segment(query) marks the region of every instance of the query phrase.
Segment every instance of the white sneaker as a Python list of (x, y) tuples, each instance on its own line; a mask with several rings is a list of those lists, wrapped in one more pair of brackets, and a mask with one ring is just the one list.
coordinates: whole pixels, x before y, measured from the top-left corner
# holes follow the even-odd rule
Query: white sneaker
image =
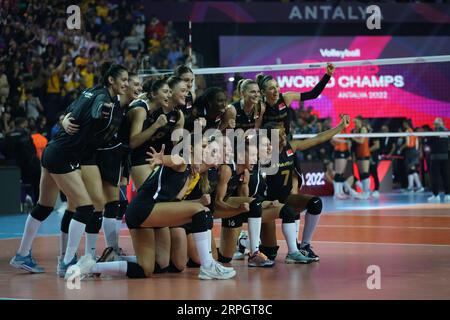
[(418, 188), (415, 192), (418, 193), (424, 192), (426, 190), (422, 187)]
[(378, 191), (374, 191), (372, 192), (372, 196), (374, 199), (378, 199), (380, 197), (380, 193)]
[(236, 270), (228, 271), (224, 270), (224, 267), (219, 264), (218, 262), (214, 261), (213, 261), (210, 266), (206, 267), (207, 266), (202, 266), (200, 267), (200, 271), (198, 277), (203, 280), (214, 280), (212, 279), (224, 280), (233, 278), (236, 274)]
[(450, 203), (450, 195), (445, 195), (444, 200), (444, 202), (448, 203), (449, 201)]
[(355, 182), (355, 185), (362, 190), (363, 189), (363, 185), (362, 184), (359, 180)]
[(216, 261), (217, 265), (217, 267), (225, 272), (230, 272), (236, 270), (232, 267), (227, 267)]
[[(434, 195), (430, 197), (427, 200), (428, 202), (433, 203), (438, 203), (440, 202), (440, 198), (439, 195), (435, 196)], [(445, 202), (445, 199), (444, 200)]]
[(95, 260), (93, 259), (91, 255), (85, 255), (80, 258), (80, 259), (75, 265), (71, 265), (67, 270), (65, 277), (66, 280), (73, 277), (74, 275), (79, 276), (81, 280), (85, 278), (87, 276), (91, 274), (92, 267), (96, 264)]

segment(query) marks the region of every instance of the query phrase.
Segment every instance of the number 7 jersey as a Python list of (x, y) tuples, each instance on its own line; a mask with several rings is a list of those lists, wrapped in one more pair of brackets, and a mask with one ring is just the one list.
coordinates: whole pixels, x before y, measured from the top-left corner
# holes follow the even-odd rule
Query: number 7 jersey
[(279, 159), (278, 163), (271, 165), (278, 167), (278, 171), (275, 174), (266, 176), (267, 186), (267, 199), (272, 201), (275, 200), (282, 202), (288, 197), (291, 192), (292, 186), (292, 175), (295, 168), (295, 153), (289, 143), (282, 149), (279, 155)]

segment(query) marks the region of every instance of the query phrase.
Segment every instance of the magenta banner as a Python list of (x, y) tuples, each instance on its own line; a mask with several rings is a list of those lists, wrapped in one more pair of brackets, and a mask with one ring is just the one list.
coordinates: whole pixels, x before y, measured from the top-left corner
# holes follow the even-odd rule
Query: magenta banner
[[(337, 5), (321, 2), (293, 3), (265, 2), (202, 1), (196, 1), (187, 3), (159, 1), (144, 1), (146, 14), (158, 16), (163, 21), (186, 22), (190, 20), (194, 23), (311, 23), (319, 22), (338, 23), (365, 23), (369, 14), (366, 13), (366, 8), (373, 3), (349, 2), (342, 1)], [(382, 21), (393, 23), (401, 22), (418, 23), (441, 23), (446, 24), (450, 23), (450, 4), (436, 4), (414, 3), (407, 4), (375, 3), (381, 8)]]
[[(313, 106), (320, 117), (331, 116), (336, 122), (340, 113), (346, 113), (354, 117), (358, 115), (375, 118), (386, 117), (407, 117), (412, 119), (415, 126), (433, 123), (435, 117), (442, 117), (447, 127), (450, 127), (450, 62), (438, 63), (351, 67), (338, 68), (326, 88), (318, 99), (307, 102), (306, 106)], [(220, 64), (225, 67), (238, 66), (325, 62), (336, 61), (367, 60), (383, 58), (393, 58), (450, 54), (450, 37), (355, 36), (291, 37), (273, 36), (222, 36), (220, 40)], [(281, 91), (308, 91), (318, 82), (325, 70), (311, 69), (307, 70), (277, 71), (266, 72), (278, 81)], [(256, 73), (244, 73), (243, 77), (254, 78)]]

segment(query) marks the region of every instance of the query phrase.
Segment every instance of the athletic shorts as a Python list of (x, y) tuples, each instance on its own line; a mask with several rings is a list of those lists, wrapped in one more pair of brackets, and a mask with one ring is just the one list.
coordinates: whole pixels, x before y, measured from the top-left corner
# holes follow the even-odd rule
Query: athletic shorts
[(114, 186), (119, 186), (122, 177), (123, 169), (123, 156), (121, 148), (114, 148), (116, 149), (104, 150), (98, 150), (96, 153), (96, 162), (99, 168), (101, 175), (103, 181), (105, 181)]
[(415, 166), (419, 164), (419, 156), (418, 151), (414, 148), (406, 148), (405, 151), (405, 164), (407, 168), (412, 167), (410, 166)]
[(98, 166), (101, 175), (102, 181), (105, 181), (114, 186), (119, 186), (122, 175), (123, 167), (122, 159), (123, 157), (122, 152), (120, 148), (115, 148), (108, 150), (99, 150), (90, 153), (86, 153), (83, 157), (81, 161), (81, 166), (91, 166), (95, 165)]
[(350, 156), (350, 152), (348, 151), (334, 151), (334, 159), (348, 159)]
[(140, 154), (132, 153), (130, 157), (130, 159), (131, 167), (144, 165), (149, 164), (147, 160), (146, 161), (147, 155), (145, 154)]
[(370, 160), (370, 157), (357, 157), (356, 160), (359, 161)]
[(145, 188), (145, 183), (138, 191), (137, 195), (131, 202), (128, 206), (125, 214), (125, 218), (127, 225), (129, 229), (136, 229), (140, 228), (142, 224), (150, 215), (156, 203), (153, 198), (154, 194), (152, 194), (148, 188)]
[(53, 174), (64, 174), (72, 172), (80, 168), (80, 164), (79, 160), (69, 159), (69, 157), (55, 147), (51, 145), (47, 145), (43, 152), (41, 160), (42, 167), (43, 167)]

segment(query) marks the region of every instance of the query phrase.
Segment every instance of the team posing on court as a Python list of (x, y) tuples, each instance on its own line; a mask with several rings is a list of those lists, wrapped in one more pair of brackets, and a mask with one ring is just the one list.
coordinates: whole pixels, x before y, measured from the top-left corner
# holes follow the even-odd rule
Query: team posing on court
[[(10, 264), (33, 273), (41, 273), (45, 270), (33, 259), (31, 248), (40, 226), (52, 212), (60, 190), (68, 197), (68, 207), (62, 219), (57, 273), (60, 277), (109, 275), (143, 279), (155, 273), (180, 272), (187, 268), (199, 268), (199, 279), (231, 279), (237, 274), (229, 264), (235, 254), (237, 241), (243, 224), (248, 226), (248, 267), (269, 267), (274, 265), (278, 250), (275, 220), (281, 219), (281, 228), (288, 250), (284, 262), (304, 264), (319, 261), (319, 256), (312, 250), (311, 241), (322, 211), (321, 198), (299, 193), (302, 171), (294, 152), (308, 149), (330, 140), (349, 126), (351, 120), (344, 114), (336, 127), (304, 140), (291, 140), (290, 125), (291, 119), (290, 104), (295, 101), (299, 102), (317, 98), (324, 89), (335, 69), (332, 64), (328, 64), (326, 73), (314, 88), (307, 92), (281, 92), (273, 76), (259, 74), (255, 80), (245, 79), (239, 82), (238, 89), (241, 99), (228, 106), (226, 91), (217, 87), (210, 87), (196, 98), (193, 89), (194, 73), (186, 66), (179, 66), (169, 78), (147, 80), (142, 85), (137, 75), (116, 64), (105, 63), (102, 67), (102, 80), (97, 86), (86, 90), (68, 107), (62, 128), (43, 151), (39, 201), (27, 218), (21, 244)], [(124, 216), (131, 236), (135, 256), (126, 256), (119, 246), (120, 225)], [(137, 195), (129, 202), (121, 196), (121, 185), (126, 185), (130, 177), (137, 189)], [(96, 243), (102, 225), (107, 247), (100, 257), (96, 258)], [(212, 232), (214, 219), (221, 219), (220, 242), (217, 248)], [(345, 158), (347, 142), (335, 139), (337, 158)], [(224, 134), (227, 129), (242, 129), (243, 139), (230, 138)], [(335, 183), (341, 188), (342, 166), (341, 162), (336, 166)], [(85, 234), (85, 254), (78, 259), (77, 250)], [(302, 238), (299, 242), (300, 214), (305, 211)], [(186, 129), (177, 141), (172, 141), (172, 134), (178, 129)], [(194, 127), (205, 133), (200, 140), (193, 136)], [(365, 140), (355, 141), (362, 146), (360, 154), (364, 162)], [(276, 149), (278, 160), (275, 164), (270, 161)], [(364, 186), (366, 169), (362, 167), (361, 179)], [(263, 134), (261, 128), (277, 134)]]

